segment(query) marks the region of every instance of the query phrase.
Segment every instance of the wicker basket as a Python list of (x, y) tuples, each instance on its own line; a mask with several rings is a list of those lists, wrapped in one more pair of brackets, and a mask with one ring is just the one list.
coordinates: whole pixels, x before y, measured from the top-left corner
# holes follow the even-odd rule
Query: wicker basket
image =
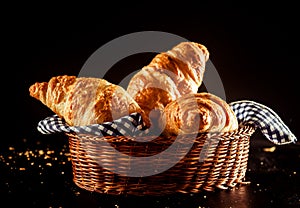
[[(165, 171), (153, 175), (137, 177), (126, 176), (126, 173), (122, 174), (110, 170), (99, 165), (98, 160), (105, 161), (105, 167), (113, 167), (118, 166), (119, 170), (126, 169), (130, 161), (125, 159), (113, 160), (110, 152), (100, 145), (105, 141), (118, 151), (126, 155), (137, 157), (148, 157), (159, 153), (165, 150), (171, 145), (175, 138), (169, 138), (157, 137), (149, 142), (139, 142), (127, 137), (98, 137), (86, 134), (82, 135), (67, 133), (69, 140), (73, 174), (73, 180), (77, 186), (89, 191), (118, 195), (118, 194), (133, 195), (158, 195), (171, 194), (176, 192), (185, 193), (197, 193), (202, 190), (211, 191), (216, 188), (225, 189), (241, 184), (248, 183), (244, 181), (248, 162), (250, 137), (254, 133), (255, 128), (251, 126), (241, 126), (237, 131), (225, 133), (203, 134), (197, 135), (187, 154), (174, 165)], [(179, 142), (185, 143), (190, 142), (189, 135), (182, 136)], [(168, 158), (174, 158), (178, 152), (172, 151), (168, 154)], [(157, 162), (157, 165), (168, 163), (168, 161)], [(206, 154), (205, 158), (201, 160), (200, 155)], [(207, 140), (212, 145), (207, 145)]]

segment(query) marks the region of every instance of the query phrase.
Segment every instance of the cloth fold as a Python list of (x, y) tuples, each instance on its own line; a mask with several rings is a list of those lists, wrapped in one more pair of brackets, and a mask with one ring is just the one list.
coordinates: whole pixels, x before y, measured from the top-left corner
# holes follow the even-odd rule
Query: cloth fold
[(129, 115), (122, 117), (111, 122), (105, 122), (101, 124), (94, 124), (83, 126), (70, 126), (61, 118), (55, 114), (40, 121), (37, 127), (38, 131), (44, 134), (51, 134), (59, 132), (70, 133), (91, 134), (97, 136), (140, 136), (147, 133), (148, 131), (145, 126), (142, 118), (141, 114), (137, 113), (133, 113)]
[[(111, 122), (107, 122), (100, 124), (95, 124), (84, 126), (70, 126), (61, 118), (55, 114), (40, 121), (37, 127), (38, 131), (44, 134), (51, 134), (59, 132), (70, 133), (72, 132), (82, 134), (88, 133), (97, 136), (129, 136), (133, 137), (147, 135), (148, 131), (144, 124), (142, 117), (139, 113), (132, 113), (132, 114), (122, 117)], [(228, 103), (236, 115), (239, 125), (254, 125), (257, 130), (258, 128), (267, 139), (277, 145), (292, 143), (296, 143), (297, 139), (287, 126), (278, 115), (278, 114), (268, 107), (262, 104), (253, 101), (245, 100)]]
[(297, 140), (296, 136), (294, 135), (288, 127), (282, 120), (277, 113), (270, 108), (260, 103), (248, 100), (240, 100), (242, 101), (237, 101), (229, 103), (235, 114), (237, 118), (240, 125), (249, 125), (253, 124), (257, 128), (258, 128), (267, 139), (275, 144), (280, 145), (291, 143), (295, 143)]

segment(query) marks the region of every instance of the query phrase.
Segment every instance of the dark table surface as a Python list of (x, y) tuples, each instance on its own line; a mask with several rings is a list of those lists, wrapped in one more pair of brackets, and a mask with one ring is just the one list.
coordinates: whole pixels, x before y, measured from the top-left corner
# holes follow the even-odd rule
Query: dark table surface
[[(1, 98), (6, 107), (3, 112), (5, 116), (2, 138), (0, 142), (0, 207), (23, 207), (72, 208), (81, 207), (88, 208), (160, 207), (164, 208), (187, 207), (195, 208), (210, 207), (300, 207), (300, 142), (276, 147), (258, 132), (252, 136), (246, 178), (251, 184), (228, 190), (209, 192), (202, 192), (198, 194), (178, 194), (154, 197), (114, 196), (89, 192), (76, 186), (72, 180), (72, 171), (67, 138), (63, 135), (42, 135), (36, 130), (37, 122), (53, 113), (38, 101), (29, 96), (28, 87), (35, 82), (47, 81), (53, 76), (66, 74), (77, 75), (85, 62), (97, 49), (115, 38), (134, 32), (145, 31), (161, 31), (171, 33), (205, 45), (210, 53), (210, 57), (222, 80), (228, 102), (244, 99), (252, 100), (265, 104), (277, 112), (294, 134), (299, 138), (299, 94), (298, 85), (299, 54), (297, 30), (299, 22), (297, 6), (280, 2), (277, 6), (273, 1), (271, 7), (260, 4), (248, 4), (244, 7), (227, 2), (221, 3), (205, 4), (201, 2), (202, 7), (188, 5), (188, 10), (182, 5), (176, 11), (162, 8), (155, 14), (147, 6), (138, 9), (137, 5), (131, 7), (105, 8), (110, 15), (98, 11), (87, 18), (80, 11), (69, 15), (65, 13), (70, 9), (55, 12), (49, 8), (50, 13), (42, 9), (33, 11), (23, 8), (19, 11), (11, 13), (16, 15), (9, 23), (2, 26), (4, 45), (9, 47), (2, 49), (7, 57), (3, 59), (9, 65), (2, 70), (7, 74), (2, 76), (4, 85)], [(112, 67), (104, 78), (117, 83), (129, 73), (149, 63), (154, 54), (145, 54), (127, 57)]]

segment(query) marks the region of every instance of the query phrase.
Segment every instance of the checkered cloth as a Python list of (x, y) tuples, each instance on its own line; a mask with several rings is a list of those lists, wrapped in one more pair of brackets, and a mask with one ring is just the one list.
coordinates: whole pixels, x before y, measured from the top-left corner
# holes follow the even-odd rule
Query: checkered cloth
[(57, 115), (50, 116), (39, 122), (37, 127), (38, 131), (44, 134), (51, 134), (59, 132), (70, 133), (87, 134), (91, 134), (97, 136), (139, 136), (149, 133), (144, 124), (142, 117), (139, 113), (132, 113), (132, 114), (120, 118), (111, 122), (105, 122), (101, 124), (94, 124), (83, 126), (70, 126), (61, 118)]
[(245, 100), (237, 101), (229, 104), (235, 113), (237, 118), (240, 125), (253, 125), (260, 130), (265, 137), (272, 142), (278, 145), (286, 144), (291, 143), (295, 143), (297, 140), (296, 136), (294, 135), (278, 115), (273, 110), (266, 106), (262, 104), (253, 101)]
[[(95, 124), (84, 126), (70, 126), (61, 118), (55, 115), (48, 117), (38, 123), (37, 130), (44, 134), (51, 134), (59, 132), (85, 134), (91, 134), (97, 136), (131, 136), (133, 137), (146, 135), (149, 133), (144, 124), (141, 115), (138, 113), (134, 113), (120, 118), (111, 122), (107, 122), (100, 124)], [(278, 145), (296, 142), (296, 137), (273, 110), (259, 103), (245, 100), (247, 101), (238, 101), (230, 103), (229, 104), (235, 113), (240, 125), (253, 125), (262, 132), (265, 137), (272, 142)]]

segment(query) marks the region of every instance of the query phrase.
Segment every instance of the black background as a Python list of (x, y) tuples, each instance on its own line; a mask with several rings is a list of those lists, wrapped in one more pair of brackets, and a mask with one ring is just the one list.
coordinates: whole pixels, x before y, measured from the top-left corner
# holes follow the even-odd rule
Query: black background
[[(52, 114), (50, 110), (29, 95), (28, 89), (31, 84), (38, 81), (47, 81), (53, 76), (65, 74), (72, 75), (77, 75), (85, 62), (96, 50), (106, 43), (116, 38), (133, 32), (148, 31), (160, 31), (175, 34), (189, 40), (204, 44), (210, 52), (210, 59), (218, 71), (224, 86), (228, 102), (244, 99), (254, 100), (270, 107), (279, 115), (295, 135), (299, 136), (299, 113), (297, 100), (299, 100), (298, 73), (299, 65), (298, 36), (296, 32), (299, 24), (296, 6), (288, 3), (274, 5), (249, 3), (242, 6), (228, 2), (221, 4), (216, 3), (195, 5), (186, 1), (179, 4), (167, 4), (163, 8), (159, 3), (154, 4), (116, 5), (111, 7), (91, 5), (74, 10), (69, 7), (62, 8), (58, 5), (53, 7), (50, 5), (37, 7), (29, 10), (24, 6), (12, 7), (11, 11), (5, 16), (2, 33), (3, 46), (2, 93), (2, 106), (4, 118), (3, 135), (0, 143), (3, 157), (10, 153), (6, 150), (12, 146), (21, 150), (35, 149), (37, 142), (42, 147), (50, 146), (59, 149), (67, 143), (66, 138), (59, 136), (48, 136), (40, 135), (36, 128), (38, 121)], [(26, 197), (27, 186), (36, 180), (34, 171), (26, 173), (10, 172), (5, 165), (2, 187), (3, 195), (10, 203), (18, 198), (24, 200), (24, 204), (41, 207), (49, 207), (49, 200), (55, 201), (56, 191), (61, 185), (52, 185), (62, 183), (67, 191), (69, 186), (76, 190), (72, 182), (62, 182), (70, 179), (66, 177), (55, 181), (55, 168), (48, 176), (52, 184), (51, 188), (52, 198), (46, 197), (48, 191), (38, 188)], [(151, 59), (153, 54), (139, 54), (116, 63), (105, 78), (116, 83), (123, 75), (146, 65)], [(73, 206), (92, 203), (89, 207), (105, 207), (105, 203), (101, 204), (96, 197), (82, 191), (81, 197), (76, 202), (64, 192), (67, 202), (61, 202), (63, 207)], [(281, 189), (274, 187), (274, 194), (269, 194), (267, 199), (268, 203), (277, 199), (279, 204), (298, 204), (299, 193), (291, 199), (277, 197)], [(299, 160), (299, 145), (291, 147), (296, 153), (284, 158), (281, 163), (289, 162), (288, 170), (295, 172), (299, 167), (294, 160)], [(273, 145), (260, 135), (255, 135), (252, 141), (253, 149)], [(255, 201), (256, 205), (265, 204), (264, 195), (257, 198), (252, 194), (249, 199), (243, 201), (250, 206)], [(273, 156), (279, 158), (291, 151), (288, 147), (280, 147), (283, 151), (268, 158), (274, 162), (278, 161)], [(217, 206), (211, 202), (202, 202), (193, 198), (190, 207), (205, 205), (210, 207)], [(168, 203), (172, 200), (168, 198), (161, 207), (175, 207), (182, 202)], [(102, 199), (112, 206), (120, 201), (108, 196)], [(251, 163), (254, 167), (262, 161), (253, 154)], [(227, 198), (228, 206), (235, 207), (239, 202), (233, 203)], [(25, 183), (13, 185), (14, 181), (18, 181), (20, 176)], [(274, 185), (282, 186), (281, 181), (275, 181)], [(41, 200), (37, 200), (33, 195), (38, 193)], [(154, 205), (159, 208), (161, 199)], [(298, 185), (300, 171), (296, 177)], [(182, 203), (188, 205), (186, 197)], [(216, 194), (217, 199), (225, 196)], [(123, 202), (121, 207), (125, 207), (127, 203)], [(62, 196), (56, 199), (64, 201)], [(268, 192), (272, 193), (272, 189), (268, 188)], [(257, 177), (261, 181), (266, 179)], [(71, 170), (67, 166), (66, 171)], [(281, 178), (277, 175), (273, 178)], [(7, 188), (8, 184), (13, 188)], [(140, 203), (143, 201), (135, 199)], [(271, 174), (265, 177), (270, 178)]]
[[(296, 131), (297, 100), (299, 93), (297, 93), (298, 49), (298, 37), (296, 31), (299, 22), (293, 5), (272, 5), (272, 8), (267, 6), (251, 4), (243, 6), (237, 6), (233, 4), (206, 4), (193, 8), (193, 5), (170, 9), (163, 7), (154, 11), (146, 6), (120, 7), (114, 9), (109, 9), (106, 15), (103, 11), (93, 12), (84, 14), (84, 9), (69, 14), (67, 10), (43, 9), (16, 11), (15, 18), (6, 23), (8, 27), (3, 30), (4, 37), (3, 41), (8, 47), (2, 50), (6, 52), (4, 62), (8, 64), (3, 70), (9, 83), (5, 91), (20, 107), (16, 108), (10, 118), (24, 121), (29, 117), (38, 120), (44, 117), (48, 112), (44, 112), (45, 107), (28, 96), (28, 87), (36, 81), (47, 81), (53, 76), (64, 74), (77, 75), (85, 62), (98, 48), (116, 38), (133, 32), (148, 31), (159, 31), (171, 33), (196, 42), (204, 44), (210, 52), (210, 59), (218, 71), (223, 83), (226, 93), (227, 101), (243, 99), (251, 99), (265, 104), (281, 114), (292, 129)], [(117, 67), (126, 72), (135, 70), (149, 63), (151, 56), (140, 56), (136, 59), (131, 58)], [(112, 81), (118, 81), (120, 74), (112, 70), (106, 78)], [(20, 128), (20, 135), (31, 134), (32, 128), (26, 126)], [(29, 125), (33, 122), (22, 122)], [(10, 18), (15, 17), (12, 12)], [(11, 102), (4, 102), (10, 106)]]

